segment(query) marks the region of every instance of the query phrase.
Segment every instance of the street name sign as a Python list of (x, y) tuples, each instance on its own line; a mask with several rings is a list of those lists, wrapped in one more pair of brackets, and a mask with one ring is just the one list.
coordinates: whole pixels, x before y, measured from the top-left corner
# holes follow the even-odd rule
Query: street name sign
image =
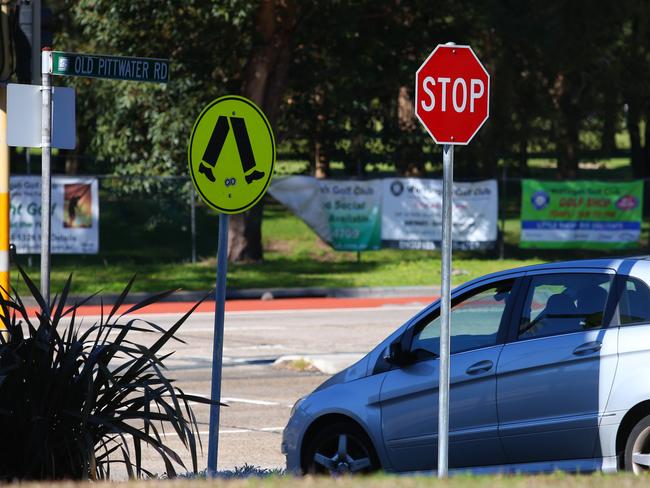
[(224, 96), (213, 101), (204, 108), (195, 122), (188, 145), (188, 159), (189, 169), (195, 188), (205, 203), (220, 213), (233, 214), (244, 212), (254, 206), (266, 193), (273, 174), (276, 154), (275, 141), (271, 127), (265, 115), (254, 103), (245, 98), (237, 96)]
[(440, 144), (467, 145), (489, 116), (490, 79), (489, 75), (470, 47), (457, 45), (438, 45), (416, 72), (415, 100), (417, 117), (426, 128), (436, 143)]
[(169, 82), (169, 60), (151, 58), (125, 57), (52, 51), (52, 57), (51, 74), (62, 76), (76, 76), (120, 80), (165, 83)]

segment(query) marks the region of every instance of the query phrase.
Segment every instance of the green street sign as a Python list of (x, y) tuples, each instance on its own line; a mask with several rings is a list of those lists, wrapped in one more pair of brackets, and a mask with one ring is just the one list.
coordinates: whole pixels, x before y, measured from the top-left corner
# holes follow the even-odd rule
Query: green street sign
[(165, 83), (169, 82), (169, 60), (150, 58), (122, 57), (61, 52), (53, 50), (52, 55), (51, 75), (74, 76), (122, 80)]
[(273, 174), (276, 152), (274, 137), (270, 124), (261, 110), (250, 100), (237, 96), (224, 96), (213, 101), (202, 110), (195, 123), (188, 144), (188, 165), (194, 186), (204, 202), (219, 212), (227, 214), (235, 214), (243, 212), (254, 206), (266, 193)]

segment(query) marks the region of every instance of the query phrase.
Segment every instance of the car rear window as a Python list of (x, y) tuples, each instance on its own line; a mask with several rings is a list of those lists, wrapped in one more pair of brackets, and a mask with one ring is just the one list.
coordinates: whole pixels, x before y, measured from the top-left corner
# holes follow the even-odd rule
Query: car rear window
[(630, 277), (626, 277), (619, 301), (619, 319), (621, 325), (629, 325), (645, 323), (650, 323), (650, 290), (646, 284), (638, 279)]
[(520, 320), (519, 339), (525, 339), (570, 333), (603, 327), (605, 309), (609, 290), (613, 275), (596, 273), (567, 273), (559, 274), (538, 275), (531, 277), (529, 289)]

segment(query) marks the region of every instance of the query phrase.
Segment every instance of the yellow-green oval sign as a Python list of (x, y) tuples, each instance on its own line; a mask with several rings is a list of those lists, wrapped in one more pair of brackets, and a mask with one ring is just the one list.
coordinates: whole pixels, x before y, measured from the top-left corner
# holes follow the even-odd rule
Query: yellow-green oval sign
[(244, 212), (256, 204), (263, 196), (267, 190), (273, 174), (276, 154), (274, 137), (270, 124), (261, 110), (251, 100), (238, 96), (224, 96), (213, 101), (202, 110), (195, 123), (188, 143), (188, 164), (193, 183), (202, 200), (211, 207), (222, 213), (233, 214)]

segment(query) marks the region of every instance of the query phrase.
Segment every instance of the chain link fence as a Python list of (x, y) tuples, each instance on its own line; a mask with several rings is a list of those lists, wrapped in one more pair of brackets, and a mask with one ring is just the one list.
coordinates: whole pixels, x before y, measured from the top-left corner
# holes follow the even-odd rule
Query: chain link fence
[[(152, 262), (195, 262), (203, 258), (216, 256), (218, 225), (218, 215), (202, 202), (195, 193), (189, 176), (124, 176), (98, 175), (100, 208), (99, 217), (99, 254), (84, 259), (107, 263), (112, 261), (145, 263)], [(521, 178), (502, 176), (497, 179), (499, 188), (499, 238), (493, 253), (495, 257), (506, 258), (520, 256), (523, 251), (519, 247), (519, 224), (521, 201)], [(648, 248), (648, 228), (644, 224), (638, 253)], [(279, 203), (267, 194), (264, 204), (279, 207)], [(647, 222), (648, 211), (646, 203), (643, 222)]]

